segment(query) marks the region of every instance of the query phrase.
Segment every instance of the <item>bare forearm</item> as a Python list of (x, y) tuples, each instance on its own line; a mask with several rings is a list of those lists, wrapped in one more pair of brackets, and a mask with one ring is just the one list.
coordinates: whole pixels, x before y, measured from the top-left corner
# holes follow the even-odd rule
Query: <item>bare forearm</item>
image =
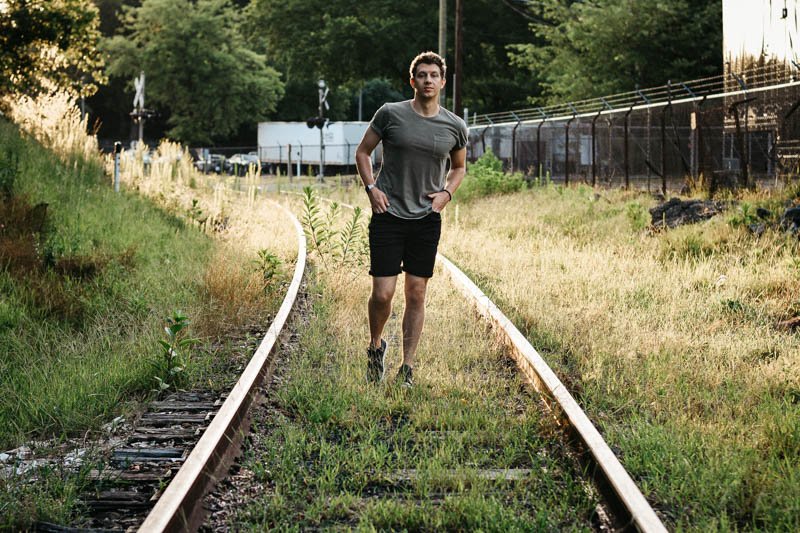
[(372, 162), (371, 157), (369, 154), (362, 152), (357, 152), (355, 157), (357, 169), (362, 182), (365, 186), (374, 183), (374, 179), (372, 169)]
[(446, 177), (446, 183), (445, 188), (449, 191), (452, 196), (456, 191), (462, 182), (465, 176), (466, 172), (466, 168), (462, 167), (456, 168), (451, 168)]

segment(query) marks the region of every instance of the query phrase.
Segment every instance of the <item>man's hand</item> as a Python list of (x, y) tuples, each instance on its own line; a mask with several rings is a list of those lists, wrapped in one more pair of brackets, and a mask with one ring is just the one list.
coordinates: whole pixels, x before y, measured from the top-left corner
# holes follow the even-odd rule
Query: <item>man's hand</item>
[(428, 197), (432, 199), (432, 208), (435, 213), (440, 213), (449, 202), (451, 197), (447, 192), (443, 191), (439, 191), (439, 192), (428, 194)]
[(373, 213), (379, 214), (387, 212), (389, 205), (389, 201), (387, 195), (382, 191), (376, 187), (374, 187), (369, 191), (368, 195)]

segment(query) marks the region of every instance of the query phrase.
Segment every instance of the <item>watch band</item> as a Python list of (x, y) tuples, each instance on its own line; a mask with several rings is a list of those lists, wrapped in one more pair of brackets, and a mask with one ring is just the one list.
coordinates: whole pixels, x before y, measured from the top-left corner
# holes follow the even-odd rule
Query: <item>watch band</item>
[(376, 187), (376, 183), (372, 183), (367, 185), (366, 184), (365, 189), (366, 193), (370, 194), (369, 193), (372, 189)]

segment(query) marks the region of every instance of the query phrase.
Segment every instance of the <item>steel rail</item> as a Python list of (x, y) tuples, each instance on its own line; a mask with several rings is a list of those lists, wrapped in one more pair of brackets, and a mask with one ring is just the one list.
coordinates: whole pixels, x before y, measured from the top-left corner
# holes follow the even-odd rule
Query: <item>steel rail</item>
[[(615, 511), (622, 514), (641, 532), (666, 533), (666, 529), (654, 511), (598, 431), (563, 384), (525, 337), (497, 306), (453, 263), (441, 254), (437, 254), (439, 259), (455, 284), (466, 298), (474, 303), (480, 314), (490, 321), (502, 331), (519, 367), (539, 393), (549, 398), (549, 403), (554, 412), (560, 412), (572, 431), (591, 455), (591, 462), (596, 465), (595, 474), (601, 486), (605, 485), (611, 489)], [(604, 490), (606, 498), (609, 491)]]
[(194, 531), (201, 525), (203, 496), (219, 478), (224, 476), (232, 450), (240, 442), (243, 430), (247, 424), (247, 412), (254, 399), (260, 384), (271, 374), (272, 352), (295, 303), (306, 266), (306, 242), (302, 227), (290, 210), (275, 202), (278, 207), (286, 212), (295, 227), (298, 239), (298, 254), (293, 277), (282, 304), (264, 338), (237, 382), (231, 390), (226, 400), (172, 481), (167, 487), (139, 529), (140, 532)]
[[(453, 282), (467, 299), (475, 305), (481, 315), (500, 329), (504, 334), (505, 339), (520, 369), (537, 391), (546, 399), (549, 406), (568, 427), (588, 452), (589, 463), (594, 466), (594, 477), (601, 491), (613, 507), (618, 519), (624, 518), (624, 527), (632, 525), (639, 531), (646, 533), (666, 533), (667, 530), (655, 512), (589, 418), (556, 375), (527, 339), (495, 304), (455, 264), (439, 252), (436, 257), (442, 264)], [(341, 206), (354, 209), (352, 205), (342, 202), (336, 202)], [(287, 194), (300, 194), (290, 191), (283, 191)], [(322, 198), (329, 202), (333, 200)]]

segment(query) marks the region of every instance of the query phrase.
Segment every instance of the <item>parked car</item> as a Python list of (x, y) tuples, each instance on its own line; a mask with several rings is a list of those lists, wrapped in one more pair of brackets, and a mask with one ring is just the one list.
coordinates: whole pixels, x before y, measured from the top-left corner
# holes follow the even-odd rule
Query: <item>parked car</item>
[(225, 167), (226, 158), (219, 154), (211, 154), (205, 159), (199, 159), (194, 162), (194, 166), (200, 171), (206, 173), (214, 172), (215, 173), (221, 173)]
[(238, 153), (232, 156), (225, 161), (225, 170), (230, 174), (234, 174), (238, 176), (242, 176), (246, 174), (248, 169), (251, 165), (257, 167), (260, 162), (257, 154), (253, 153), (244, 154)]

